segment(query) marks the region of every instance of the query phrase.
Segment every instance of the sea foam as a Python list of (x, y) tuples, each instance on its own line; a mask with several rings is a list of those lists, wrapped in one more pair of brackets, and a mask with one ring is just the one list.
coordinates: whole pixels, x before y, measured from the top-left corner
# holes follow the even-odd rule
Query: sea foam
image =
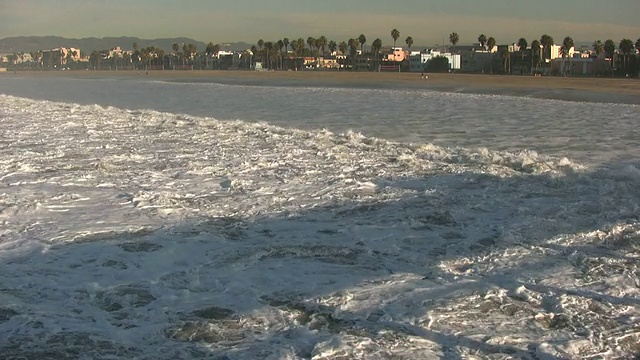
[(216, 355), (237, 358), (356, 358), (500, 356), (505, 353), (524, 358), (550, 354), (623, 357), (636, 353), (638, 308), (638, 215), (637, 167), (601, 168), (523, 148), (513, 151), (392, 140), (369, 136), (361, 132), (293, 128), (252, 121), (223, 121), (210, 117), (150, 110), (44, 101), (0, 95), (0, 126), (4, 135), (0, 149), (0, 284), (0, 351), (7, 357), (83, 356), (95, 358), (190, 358)]

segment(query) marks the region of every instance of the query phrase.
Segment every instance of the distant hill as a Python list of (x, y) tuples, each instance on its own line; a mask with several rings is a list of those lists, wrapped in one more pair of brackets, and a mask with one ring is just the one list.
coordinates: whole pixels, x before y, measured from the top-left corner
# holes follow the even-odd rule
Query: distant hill
[[(97, 38), (93, 37), (87, 38), (77, 39), (54, 36), (20, 36), (18, 37), (8, 37), (0, 40), (0, 53), (29, 52), (60, 47), (69, 47), (78, 48), (82, 51), (88, 54), (94, 50), (106, 50), (118, 46), (125, 50), (133, 50), (133, 43), (137, 43), (140, 49), (151, 46), (164, 49), (167, 52), (172, 52), (172, 43), (185, 44), (194, 44), (199, 52), (206, 49), (206, 43), (189, 38), (182, 37), (172, 38), (150, 39), (142, 39), (135, 37), (111, 37)], [(250, 44), (240, 42), (238, 43), (228, 43), (220, 44), (221, 50), (243, 50), (249, 48)]]

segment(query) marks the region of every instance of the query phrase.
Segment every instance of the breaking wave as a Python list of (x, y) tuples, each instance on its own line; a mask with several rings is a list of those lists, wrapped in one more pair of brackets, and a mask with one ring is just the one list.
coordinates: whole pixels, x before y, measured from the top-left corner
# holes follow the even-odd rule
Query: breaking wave
[(0, 353), (9, 358), (85, 357), (100, 358), (198, 358), (213, 354), (233, 358), (459, 358), (471, 356), (535, 358), (603, 355), (622, 358), (638, 352), (639, 256), (640, 171), (634, 162), (599, 168), (525, 149), (510, 151), (394, 141), (364, 135), (357, 131), (304, 130), (248, 121), (225, 121), (194, 115), (44, 101), (0, 95), (0, 262)]

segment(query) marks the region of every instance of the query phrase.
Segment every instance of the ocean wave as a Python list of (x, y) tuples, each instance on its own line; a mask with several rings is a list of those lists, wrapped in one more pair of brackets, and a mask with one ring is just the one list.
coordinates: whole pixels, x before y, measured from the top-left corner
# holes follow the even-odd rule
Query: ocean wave
[(43, 357), (180, 358), (219, 356), (242, 358), (424, 357), (513, 356), (527, 358), (562, 355), (627, 357), (637, 352), (639, 222), (640, 205), (639, 170), (633, 161), (599, 169), (525, 148), (514, 151), (393, 141), (355, 131), (307, 130), (245, 119), (224, 121), (209, 117), (150, 110), (42, 101), (0, 94), (0, 284), (0, 352), (9, 357)]

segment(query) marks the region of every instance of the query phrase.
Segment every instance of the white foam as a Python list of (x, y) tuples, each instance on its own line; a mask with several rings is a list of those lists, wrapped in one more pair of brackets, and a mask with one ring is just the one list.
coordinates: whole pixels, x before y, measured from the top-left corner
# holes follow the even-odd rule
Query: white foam
[(514, 151), (391, 141), (352, 131), (309, 130), (156, 111), (50, 102), (0, 95), (2, 146), (0, 152), (0, 346), (11, 356), (42, 357), (44, 352), (66, 355), (80, 352), (90, 357), (132, 358), (136, 357), (187, 358), (210, 353), (242, 358), (271, 357), (303, 358), (420, 356), (457, 357), (506, 353), (519, 357), (548, 356), (630, 355), (637, 341), (639, 236), (637, 170), (632, 164), (621, 169), (595, 169), (570, 160), (525, 149)]

